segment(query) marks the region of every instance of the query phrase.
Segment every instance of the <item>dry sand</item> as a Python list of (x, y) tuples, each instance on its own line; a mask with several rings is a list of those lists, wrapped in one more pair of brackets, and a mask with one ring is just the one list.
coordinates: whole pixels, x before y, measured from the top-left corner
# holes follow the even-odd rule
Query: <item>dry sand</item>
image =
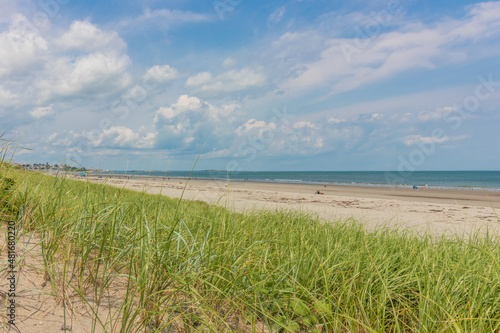
[[(180, 198), (204, 201), (211, 204), (218, 204), (239, 212), (246, 212), (263, 209), (292, 209), (302, 211), (326, 221), (351, 218), (361, 222), (369, 229), (384, 226), (411, 230), (418, 233), (427, 232), (438, 234), (470, 233), (479, 228), (499, 231), (500, 191), (422, 189), (349, 186), (328, 186), (305, 184), (292, 184), (239, 181), (191, 180), (156, 177), (136, 177), (132, 179), (116, 176), (104, 179), (91, 176), (87, 180), (97, 182), (105, 182), (110, 185), (156, 194), (162, 194), (172, 198)], [(318, 190), (325, 195), (314, 194)]]
[[(83, 333), (92, 331), (92, 321), (93, 315), (91, 307), (98, 310), (104, 319), (107, 313), (116, 311), (116, 306), (96, 305), (92, 294), (86, 295), (88, 303), (84, 302), (76, 291), (70, 288), (63, 293), (61, 287), (61, 280), (56, 276), (55, 281), (45, 278), (45, 273), (41, 250), (40, 241), (35, 234), (27, 234), (21, 236), (16, 245), (16, 263), (15, 274), (16, 288), (14, 320), (15, 326), (8, 324), (9, 319), (6, 315), (9, 310), (6, 306), (10, 305), (7, 295), (10, 289), (10, 281), (6, 280), (11, 276), (6, 269), (0, 272), (0, 301), (2, 305), (1, 322), (0, 326), (2, 332), (21, 332), (25, 333), (62, 332)], [(6, 267), (7, 259), (6, 233), (0, 233), (0, 251), (2, 268)], [(118, 286), (110, 291), (110, 297), (105, 300), (118, 301), (123, 300), (122, 286)], [(104, 332), (97, 324), (95, 332)], [(7, 229), (7, 224), (3, 224), (2, 228)]]

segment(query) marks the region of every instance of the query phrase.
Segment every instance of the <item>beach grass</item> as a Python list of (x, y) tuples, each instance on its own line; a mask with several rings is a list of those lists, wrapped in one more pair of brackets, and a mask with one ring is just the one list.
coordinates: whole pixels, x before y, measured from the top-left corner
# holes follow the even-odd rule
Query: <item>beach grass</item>
[(76, 293), (93, 312), (92, 331), (121, 332), (453, 332), (492, 332), (500, 330), (500, 249), (497, 236), (487, 232), (454, 236), (416, 235), (405, 231), (389, 229), (365, 230), (359, 221), (347, 220), (326, 223), (294, 211), (258, 211), (244, 215), (198, 201), (186, 201), (93, 183), (20, 170), (5, 162), (0, 168), (3, 215), (15, 220), (22, 233), (32, 235), (41, 249), (46, 280), (54, 297), (64, 300)]

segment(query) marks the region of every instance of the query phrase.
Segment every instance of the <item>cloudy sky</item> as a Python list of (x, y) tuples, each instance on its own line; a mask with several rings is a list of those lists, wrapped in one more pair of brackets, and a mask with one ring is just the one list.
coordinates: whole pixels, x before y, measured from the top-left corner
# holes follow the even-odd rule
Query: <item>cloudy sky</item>
[(0, 129), (4, 139), (15, 140), (20, 148), (14, 156), (17, 162), (68, 163), (104, 169), (189, 170), (198, 158), (197, 169), (278, 170), (500, 170), (500, 1), (478, 2), (459, 0), (376, 0), (333, 1), (329, 0), (225, 0), (207, 1), (195, 0), (145, 1), (0, 0)]

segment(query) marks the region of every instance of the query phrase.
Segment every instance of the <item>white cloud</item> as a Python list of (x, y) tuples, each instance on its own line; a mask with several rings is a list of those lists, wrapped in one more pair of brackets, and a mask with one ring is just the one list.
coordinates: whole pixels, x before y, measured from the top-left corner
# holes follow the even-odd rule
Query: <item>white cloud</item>
[(120, 38), (116, 32), (105, 32), (87, 20), (83, 21), (74, 21), (71, 25), (69, 31), (63, 34), (60, 39), (56, 41), (56, 44), (60, 46), (65, 50), (74, 49), (85, 51), (109, 50), (118, 51), (126, 48), (125, 42)]
[(437, 108), (431, 111), (423, 111), (419, 113), (417, 118), (421, 121), (425, 121), (443, 119), (443, 118), (447, 113), (458, 110), (457, 109), (457, 107), (447, 106), (445, 107)]
[(194, 147), (200, 148), (206, 143), (206, 150), (219, 149), (225, 149), (231, 142), (230, 137), (232, 133), (230, 128), (235, 128), (233, 124), (241, 114), (239, 105), (235, 104), (231, 104), (213, 105), (194, 96), (185, 95), (181, 95), (176, 102), (167, 107), (160, 107), (156, 112), (155, 121), (155, 128), (159, 134), (157, 142), (158, 147), (176, 149)]
[(20, 14), (14, 14), (12, 23), (7, 31), (0, 33), (0, 77), (4, 76), (12, 72), (21, 71), (27, 71), (35, 64), (39, 63), (44, 60), (45, 55), (48, 49), (48, 42), (39, 34), (38, 29), (31, 24), (26, 17)]
[(108, 95), (123, 90), (130, 84), (131, 80), (130, 76), (126, 71), (130, 63), (130, 60), (127, 55), (116, 55), (100, 53), (92, 53), (92, 54), (81, 56), (74, 61), (68, 58), (61, 58), (57, 60), (52, 69), (51, 77), (40, 81), (36, 85), (40, 90), (40, 96), (42, 100), (49, 100), (52, 98), (60, 96), (83, 97), (91, 95), (95, 97)]
[(149, 75), (158, 82), (162, 83), (173, 80), (179, 77), (180, 76), (177, 70), (167, 65), (159, 66), (161, 65), (156, 65), (151, 67), (151, 68), (147, 70), (144, 76), (145, 78), (148, 74)]
[(148, 7), (140, 18), (141, 19), (151, 19), (160, 18), (168, 21), (177, 23), (186, 22), (201, 22), (210, 21), (212, 17), (210, 17), (205, 14), (194, 13), (190, 11), (185, 11), (165, 9), (160, 9), (151, 11)]
[(403, 142), (408, 146), (412, 146), (421, 143), (427, 144), (432, 143), (443, 143), (451, 141), (457, 141), (462, 140), (468, 138), (468, 135), (450, 136), (435, 137), (431, 136), (414, 135), (410, 135), (403, 138)]
[(226, 58), (222, 64), (224, 68), (229, 68), (234, 67), (237, 63), (238, 62), (234, 59), (230, 57)]
[(0, 85), (0, 105), (5, 106), (9, 106), (15, 103), (16, 100), (18, 96), (11, 91), (7, 89), (2, 85)]
[(220, 120), (222, 118), (229, 123), (234, 123), (237, 119), (236, 115), (240, 115), (239, 114), (240, 105), (236, 104), (237, 103), (218, 105), (220, 106), (215, 106), (207, 103), (209, 112), (209, 116), (214, 120)]
[(119, 146), (126, 146), (138, 140), (139, 139), (139, 135), (129, 128), (121, 126), (116, 126), (102, 132), (105, 137), (111, 138), (113, 144)]
[(163, 28), (167, 28), (176, 25), (191, 23), (200, 23), (213, 21), (215, 17), (205, 14), (195, 13), (190, 11), (186, 11), (166, 9), (161, 9), (151, 10), (147, 7), (143, 14), (137, 17), (123, 19), (116, 25), (118, 29), (131, 29), (135, 30), (148, 28), (152, 26), (160, 26)]
[(273, 66), (278, 66), (286, 73), (294, 77), (300, 74), (307, 69), (306, 66), (310, 62), (318, 60), (321, 52), (325, 47), (326, 38), (317, 31), (315, 30), (306, 30), (308, 31), (296, 32), (287, 32), (283, 34), (268, 47), (265, 51), (268, 58), (278, 60), (273, 62)]
[[(327, 40), (324, 46), (319, 45), (316, 51), (321, 56), (317, 60), (302, 62), (303, 70), (283, 83), (281, 88), (293, 92), (311, 89), (317, 86), (328, 84), (333, 84), (333, 94), (352, 90), (360, 86), (386, 79), (399, 73), (413, 69), (431, 69), (437, 66), (451, 63), (464, 62), (475, 57), (484, 57), (500, 53), (500, 48), (493, 49), (488, 43), (492, 38), (500, 36), (500, 2), (489, 2), (476, 5), (470, 8), (468, 15), (459, 20), (443, 20), (431, 26), (413, 22), (407, 23), (396, 31), (385, 31), (381, 26), (381, 34), (365, 39), (346, 39), (336, 38)], [(298, 39), (296, 43), (300, 43), (300, 35), (288, 33), (280, 38), (282, 44), (284, 39), (293, 44), (293, 40)]]
[(248, 153), (253, 150), (260, 151), (260, 154), (269, 156), (298, 155), (306, 156), (315, 154), (325, 150), (330, 150), (340, 142), (350, 139), (352, 136), (348, 134), (349, 129), (333, 129), (322, 122), (313, 123), (306, 121), (299, 121), (292, 124), (278, 124), (274, 122), (267, 122), (262, 120), (250, 119), (235, 130), (236, 137), (232, 149), (235, 157), (247, 158)]
[(272, 23), (276, 23), (280, 22), (286, 11), (286, 8), (284, 7), (279, 7), (281, 8), (277, 8), (274, 12), (270, 14), (268, 18), (268, 22)]
[(158, 122), (160, 118), (167, 119), (172, 119), (180, 114), (184, 112), (191, 111), (200, 111), (202, 104), (199, 98), (195, 97), (191, 97), (187, 95), (181, 95), (178, 100), (177, 103), (173, 104), (169, 107), (162, 107), (158, 109), (156, 115), (155, 122)]
[(238, 127), (234, 132), (239, 135), (247, 135), (252, 131), (256, 129), (257, 130), (257, 134), (261, 134), (265, 131), (271, 131), (276, 129), (276, 123), (273, 122), (267, 123), (264, 121), (259, 121), (255, 119), (250, 119), (244, 124)]
[(54, 108), (53, 110), (53, 105), (48, 105), (50, 106), (42, 107), (38, 107), (30, 111), (30, 115), (35, 118), (37, 119), (49, 116), (54, 114), (55, 112)]
[(57, 135), (55, 136), (51, 135), (47, 141), (51, 143), (52, 146), (59, 147), (67, 147), (76, 146), (74, 145), (78, 142), (76, 140), (72, 140), (72, 137), (70, 136), (63, 136), (55, 140), (58, 135), (59, 137), (59, 134), (55, 133), (53, 133)]
[(228, 92), (239, 91), (254, 87), (262, 86), (266, 81), (266, 77), (262, 74), (248, 68), (244, 68), (240, 70), (231, 70), (212, 78), (211, 74), (207, 72), (200, 73), (189, 78), (186, 83), (188, 87), (205, 92)]
[(337, 124), (347, 121), (344, 119), (340, 119), (333, 117), (332, 117), (328, 119), (328, 123), (333, 124)]
[(455, 38), (476, 40), (497, 34), (500, 27), (500, 3), (497, 1), (492, 1), (488, 2), (484, 2), (471, 5), (467, 20), (456, 25), (458, 26), (450, 32), (450, 37)]
[(297, 129), (300, 128), (308, 127), (309, 128), (316, 128), (316, 126), (315, 125), (310, 123), (311, 122), (302, 121), (300, 121), (293, 124), (293, 128)]
[[(349, 119), (361, 114), (374, 113), (382, 113), (390, 117), (398, 116), (401, 120), (415, 121), (417, 116), (424, 110), (435, 110), (440, 108), (444, 105), (453, 105), (458, 102), (463, 100), (465, 95), (467, 96), (474, 92), (475, 84), (460, 86), (454, 86), (450, 88), (438, 89), (435, 88), (421, 91), (417, 91), (401, 95), (388, 97), (380, 99), (357, 102), (349, 105), (337, 107), (332, 109), (307, 115), (309, 120), (315, 120), (323, 118), (329, 118), (333, 115), (341, 119)], [(487, 106), (494, 107), (499, 101), (500, 96), (496, 97), (492, 96), (489, 100), (482, 101), (482, 106)], [(402, 112), (406, 114), (404, 117), (399, 117)]]
[(182, 114), (184, 119), (185, 118), (193, 116), (198, 118), (203, 117), (207, 117), (212, 121), (222, 121), (230, 123), (235, 122), (235, 114), (239, 112), (239, 105), (234, 103), (232, 104), (225, 104), (218, 106), (213, 105), (207, 102), (201, 100), (197, 97), (186, 95), (181, 95), (178, 99), (178, 101), (168, 107), (160, 107), (156, 112), (154, 123), (165, 121), (172, 122), (174, 118)]
[(201, 72), (197, 74), (188, 78), (186, 82), (186, 86), (189, 87), (195, 87), (203, 85), (208, 83), (213, 80), (211, 73), (207, 72)]
[(157, 133), (152, 132), (148, 132), (143, 135), (135, 132), (131, 129), (123, 126), (115, 126), (103, 131), (103, 136), (101, 144), (110, 147), (120, 147), (143, 148), (153, 148), (155, 140)]
[[(471, 6), (468, 15), (460, 20), (446, 19), (431, 23), (396, 22), (372, 40), (347, 64), (338, 43), (354, 41), (335, 37), (341, 33), (315, 20), (307, 30), (284, 33), (273, 43), (269, 44), (269, 35), (260, 30), (262, 47), (255, 52), (243, 46), (229, 57), (223, 52), (200, 51), (207, 71), (199, 73), (199, 66), (189, 57), (175, 61), (179, 69), (194, 75), (186, 78), (175, 69), (163, 63), (148, 68), (143, 65), (152, 59), (135, 59), (131, 72), (136, 73), (138, 82), (133, 82), (129, 72), (132, 62), (127, 55), (127, 46), (117, 33), (107, 29), (113, 22), (101, 26), (86, 20), (73, 22), (70, 26), (61, 26), (61, 21), (54, 21), (52, 29), (42, 29), (25, 32), (22, 28), (22, 17), (0, 32), (0, 105), (16, 105), (15, 115), (4, 118), (4, 127), (16, 127), (16, 121), (50, 118), (50, 122), (44, 121), (24, 127), (30, 138), (46, 138), (52, 146), (71, 146), (92, 135), (93, 154), (142, 154), (140, 148), (163, 149), (171, 155), (197, 153), (205, 142), (206, 157), (225, 157), (237, 153), (242, 142), (264, 156), (311, 156), (318, 153), (328, 156), (348, 151), (363, 152), (377, 147), (402, 149), (404, 142), (410, 145), (429, 142), (432, 138), (415, 134), (428, 132), (429, 121), (442, 119), (445, 112), (457, 112), (453, 107), (436, 108), (436, 106), (453, 105), (473, 93), (476, 83), (444, 89), (435, 85), (444, 85), (439, 79), (426, 91), (401, 96), (398, 90), (378, 95), (365, 92), (357, 102), (349, 96), (337, 96), (333, 102), (323, 93), (332, 87), (338, 92), (355, 89), (360, 86), (379, 81), (410, 69), (442, 67), (453, 62), (465, 62), (476, 54), (487, 55), (490, 50), (481, 47), (498, 34), (498, 6), (494, 3)], [(143, 16), (130, 20), (130, 28), (139, 30), (143, 27), (207, 21), (214, 18), (194, 13), (165, 10), (146, 10)], [(133, 91), (148, 76), (160, 83), (183, 79), (160, 91), (148, 91), (148, 98), (123, 119), (108, 107), (120, 96), (120, 107), (127, 108), (126, 102), (137, 102), (133, 97)], [(303, 113), (302, 117), (286, 123), (263, 113), (283, 103), (292, 105), (294, 114)], [(177, 31), (168, 31), (154, 48), (163, 52), (180, 41)], [(469, 130), (482, 115), (479, 111), (467, 126), (439, 140), (449, 142), (463, 139), (463, 130)], [(97, 134), (89, 134), (88, 129), (97, 127), (101, 119), (112, 119), (112, 124)], [(481, 110), (496, 110), (498, 95), (481, 102)], [(278, 9), (270, 18), (270, 22), (282, 22), (285, 12)], [(303, 103), (302, 92), (310, 89), (309, 103)], [(140, 32), (150, 36), (144, 42), (146, 46), (159, 36)], [(69, 128), (65, 133), (53, 133), (53, 128)], [(180, 56), (185, 50), (175, 50), (169, 57)], [(323, 109), (327, 104), (336, 108), (312, 114)], [(445, 129), (454, 124), (443, 122), (441, 127)], [(352, 16), (344, 26), (351, 29)], [(499, 47), (493, 38), (490, 48)], [(151, 123), (151, 112), (155, 115), (155, 122)], [(43, 145), (36, 147), (45, 153)]]
[[(95, 149), (121, 149), (125, 148), (140, 149), (153, 148), (157, 134), (156, 132), (149, 132), (144, 129), (139, 129), (139, 131), (135, 131), (132, 129), (125, 126), (113, 126), (96, 133), (89, 131), (76, 132), (71, 130), (60, 133), (53, 133), (48, 137), (47, 142), (56, 147), (79, 147), (82, 142), (87, 143)], [(98, 153), (96, 150), (94, 153)]]
[(101, 97), (124, 91), (130, 83), (131, 77), (127, 70), (131, 62), (126, 53), (126, 45), (116, 32), (104, 31), (88, 21), (75, 21), (61, 32), (58, 37), (54, 37), (54, 29), (38, 29), (24, 15), (14, 14), (12, 20), (12, 24), (4, 31), (0, 33), (0, 76), (4, 82), (9, 84), (9, 88), (0, 87), (0, 104), (9, 105), (28, 106), (24, 112), (32, 112), (32, 116), (41, 115), (40, 111), (32, 111), (33, 105), (53, 103), (60, 97)]

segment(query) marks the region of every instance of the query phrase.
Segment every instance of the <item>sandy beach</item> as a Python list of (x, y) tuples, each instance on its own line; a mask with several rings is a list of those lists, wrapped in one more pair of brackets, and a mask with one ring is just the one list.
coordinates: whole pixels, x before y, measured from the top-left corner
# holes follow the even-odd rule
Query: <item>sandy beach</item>
[[(106, 178), (90, 176), (86, 180), (100, 183), (105, 182), (109, 185), (177, 198), (183, 197), (188, 200), (200, 200), (212, 204), (217, 204), (238, 212), (249, 212), (262, 209), (291, 209), (307, 213), (324, 221), (332, 221), (340, 219), (353, 219), (361, 222), (369, 229), (383, 226), (411, 230), (418, 233), (429, 232), (435, 234), (469, 233), (480, 228), (499, 232), (500, 192), (496, 191), (428, 189), (394, 188), (351, 186), (345, 186), (298, 184), (270, 183), (242, 181), (180, 179), (155, 177), (138, 176), (133, 179), (117, 176)], [(319, 190), (325, 194), (314, 194)]]

